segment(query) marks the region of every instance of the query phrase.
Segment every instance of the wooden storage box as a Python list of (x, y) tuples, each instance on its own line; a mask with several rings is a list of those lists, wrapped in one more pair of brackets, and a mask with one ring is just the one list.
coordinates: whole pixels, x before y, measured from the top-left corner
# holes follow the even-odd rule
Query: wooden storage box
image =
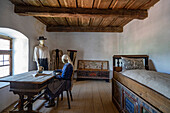
[(109, 81), (109, 63), (108, 61), (92, 60), (79, 60), (78, 63), (77, 78), (78, 79), (102, 79), (108, 81)]

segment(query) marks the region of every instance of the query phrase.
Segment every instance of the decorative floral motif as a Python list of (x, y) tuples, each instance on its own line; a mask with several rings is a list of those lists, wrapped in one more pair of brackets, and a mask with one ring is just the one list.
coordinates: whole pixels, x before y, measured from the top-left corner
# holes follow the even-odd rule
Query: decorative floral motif
[(79, 64), (77, 65), (79, 65), (79, 69), (108, 69), (107, 64), (108, 66), (108, 62), (106, 61), (100, 61), (102, 62), (98, 61), (93, 61), (87, 60), (89, 61), (83, 60), (79, 60)]
[(136, 59), (130, 58), (122, 57), (122, 71), (134, 69), (144, 69), (143, 59)]

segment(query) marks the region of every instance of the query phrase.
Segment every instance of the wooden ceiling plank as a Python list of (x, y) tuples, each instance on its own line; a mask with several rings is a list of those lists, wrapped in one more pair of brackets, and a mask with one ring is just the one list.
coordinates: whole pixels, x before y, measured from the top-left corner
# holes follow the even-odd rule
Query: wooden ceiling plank
[(123, 27), (78, 27), (74, 26), (76, 27), (70, 26), (72, 27), (60, 26), (47, 26), (46, 30), (49, 32), (123, 32)]
[(119, 23), (119, 26), (121, 26), (126, 22), (127, 18), (122, 19)]
[[(77, 0), (78, 6), (78, 7), (83, 8), (92, 8), (93, 2), (93, 0)], [(90, 18), (79, 18), (79, 26), (89, 26), (90, 24)]]
[(47, 25), (49, 24), (40, 17), (34, 17), (41, 22), (46, 25)]
[(59, 0), (61, 7), (68, 7), (66, 0)]
[(42, 4), (44, 6), (50, 6), (47, 0), (39, 0)]
[(64, 18), (66, 22), (68, 25), (69, 26), (70, 26), (68, 22), (66, 17)]
[(22, 1), (29, 5), (38, 6), (42, 6), (42, 5), (39, 0), (24, 0)]
[(108, 17), (110, 18), (103, 18), (103, 19), (99, 26), (101, 27), (105, 27), (109, 25), (110, 25), (110, 24), (113, 20), (115, 18)]
[(111, 8), (114, 9), (114, 8), (117, 9), (124, 8), (127, 4), (129, 1), (130, 0), (116, 0), (118, 1), (116, 5), (113, 7)]
[(94, 3), (93, 8), (99, 8), (101, 1), (102, 0), (94, 0)]
[(40, 0), (43, 5), (43, 6), (54, 7), (60, 7), (59, 2), (58, 4), (58, 0)]
[(150, 0), (149, 2), (144, 5), (139, 8), (141, 9), (148, 9), (161, 0)]
[[(63, 7), (76, 8), (77, 7), (76, 0), (59, 0), (62, 8)], [(77, 25), (78, 25), (78, 19), (74, 17), (67, 17), (65, 18), (66, 22), (70, 25), (74, 25), (72, 26)]]
[(90, 18), (89, 26), (92, 26), (93, 20), (94, 19)]
[(94, 3), (94, 4), (93, 8), (104, 9), (108, 9), (112, 2), (112, 0), (95, 0)]
[(15, 13), (18, 13), (19, 15), (26, 16), (33, 16), (50, 17), (69, 17), (86, 18), (93, 18), (104, 17), (102, 18), (109, 17), (117, 17), (115, 16), (122, 18), (126, 17), (127, 18), (141, 19), (145, 19), (148, 15), (148, 14), (147, 10), (135, 10), (119, 9), (115, 9), (111, 10), (107, 9), (101, 9), (79, 8), (55, 8), (43, 7), (26, 6), (28, 7), (20, 6), (15, 6)]
[(42, 17), (41, 19), (47, 23), (49, 24), (47, 25), (58, 25), (58, 24), (54, 19), (50, 17), (48, 18)]
[(149, 0), (138, 0), (134, 2), (135, 3), (128, 8), (130, 9), (137, 9), (145, 3), (149, 2), (147, 1)]
[(59, 0), (61, 5), (61, 7), (67, 7), (72, 8), (76, 8), (76, 0)]
[(90, 18), (79, 18), (79, 26), (89, 26), (90, 20)]
[(56, 17), (58, 18), (53, 18), (56, 20), (59, 25), (64, 26), (68, 26), (67, 22), (66, 22), (65, 18), (64, 18)]
[(58, 4), (58, 0), (47, 0), (49, 4), (53, 7), (60, 7), (59, 2)]
[(21, 0), (10, 0), (13, 4), (18, 5), (28, 5), (25, 3)]
[(77, 0), (78, 6), (78, 7), (83, 8), (92, 8), (93, 6), (93, 0)]
[(118, 0), (113, 0), (109, 7), (110, 9), (114, 9), (118, 2)]
[(138, 7), (138, 9), (143, 9), (140, 7), (142, 7), (150, 2), (152, 0), (144, 0), (146, 1), (142, 3), (141, 6)]
[(119, 18), (114, 18), (110, 24), (109, 26), (113, 26), (111, 25)]
[(123, 22), (119, 25), (123, 27), (124, 26), (128, 23), (134, 19), (131, 19), (127, 18), (127, 19), (123, 21)]
[(58, 26), (59, 24), (54, 18), (53, 16), (52, 18), (55, 22)]
[(69, 17), (71, 18), (66, 18), (69, 24), (69, 25), (74, 26), (78, 26), (78, 19), (73, 17)]
[(125, 18), (117, 18), (115, 21), (110, 24), (110, 26), (120, 26), (120, 25), (124, 19)]
[(90, 26), (94, 26), (95, 27), (99, 26), (103, 19), (101, 18), (91, 18), (91, 22)]
[(136, 0), (129, 0), (129, 1), (124, 8), (128, 9), (134, 4)]
[(108, 9), (110, 5), (112, 2), (112, 0), (102, 0), (100, 3), (99, 7), (97, 8), (104, 9)]

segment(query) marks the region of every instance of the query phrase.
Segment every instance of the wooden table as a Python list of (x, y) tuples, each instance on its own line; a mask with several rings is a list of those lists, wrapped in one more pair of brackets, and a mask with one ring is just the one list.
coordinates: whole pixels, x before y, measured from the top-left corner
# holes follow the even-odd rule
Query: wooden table
[[(44, 71), (43, 73), (47, 75), (38, 76), (36, 77), (32, 76), (34, 75), (38, 72), (34, 71), (29, 71), (31, 72), (28, 72), (12, 76), (5, 77), (0, 79), (0, 82), (10, 82), (10, 91), (13, 91), (14, 94), (18, 94), (19, 96), (20, 105), (18, 111), (17, 112), (33, 112), (32, 109), (32, 103), (39, 97), (35, 97), (35, 95), (40, 94), (41, 96), (43, 95), (39, 93), (48, 85), (46, 84), (50, 83), (54, 78), (52, 71)], [(28, 110), (24, 111), (24, 107), (28, 108), (26, 109)], [(10, 111), (12, 112), (16, 112), (17, 111)]]

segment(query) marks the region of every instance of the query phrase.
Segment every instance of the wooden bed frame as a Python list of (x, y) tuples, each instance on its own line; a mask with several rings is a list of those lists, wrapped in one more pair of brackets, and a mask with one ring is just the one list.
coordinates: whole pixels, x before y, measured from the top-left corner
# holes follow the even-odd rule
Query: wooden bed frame
[[(170, 100), (166, 97), (150, 88), (144, 85), (140, 84), (140, 83), (129, 78), (119, 73), (122, 69), (121, 64), (121, 60), (120, 62), (121, 57), (136, 58), (143, 58), (145, 62), (145, 69), (149, 70), (148, 64), (148, 60), (149, 56), (145, 55), (114, 55), (113, 58), (113, 70), (112, 89), (112, 100), (115, 105), (116, 105), (120, 112), (127, 112), (129, 111), (125, 109), (129, 109), (127, 105), (125, 106), (127, 100), (125, 100), (125, 95), (132, 95), (127, 97), (129, 98), (133, 98), (131, 99), (134, 100), (134, 106), (137, 106), (132, 109), (132, 111), (134, 111), (134, 113), (138, 112), (139, 113), (145, 113), (145, 111), (153, 113), (151, 112), (155, 111), (158, 112), (162, 112), (166, 113), (170, 112)], [(143, 109), (146, 108), (147, 108), (147, 110)]]

